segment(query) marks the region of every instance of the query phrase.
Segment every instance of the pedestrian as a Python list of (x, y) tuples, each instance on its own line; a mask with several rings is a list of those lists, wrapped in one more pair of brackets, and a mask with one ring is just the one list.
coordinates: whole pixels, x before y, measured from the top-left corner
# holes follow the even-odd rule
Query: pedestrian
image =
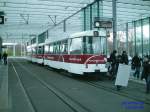
[(0, 61), (1, 63), (2, 56), (0, 52)]
[(123, 51), (122, 54), (121, 59), (121, 63), (124, 64), (128, 65), (129, 62), (127, 53), (125, 52), (127, 51)]
[(141, 61), (137, 53), (136, 54), (133, 58), (132, 61), (132, 66), (134, 66), (135, 70), (134, 74), (133, 75), (133, 76), (138, 78), (139, 79), (140, 72), (141, 62)]
[(111, 63), (111, 68), (110, 72), (112, 77), (110, 78), (112, 79), (116, 76), (117, 70), (117, 51), (115, 49), (111, 54), (109, 60)]
[(7, 65), (7, 56), (8, 56), (6, 52), (4, 52), (2, 57), (3, 57), (4, 66), (5, 65)]
[[(124, 52), (123, 50), (122, 55), (119, 56), (118, 54), (118, 64), (117, 69), (118, 71), (119, 63), (128, 65), (128, 56), (125, 50)], [(120, 90), (122, 86), (118, 85), (116, 85), (117, 89), (118, 92)]]
[(143, 68), (141, 80), (144, 79), (145, 79), (146, 83), (146, 93), (150, 93), (150, 60), (147, 55), (146, 57), (145, 55), (143, 62)]

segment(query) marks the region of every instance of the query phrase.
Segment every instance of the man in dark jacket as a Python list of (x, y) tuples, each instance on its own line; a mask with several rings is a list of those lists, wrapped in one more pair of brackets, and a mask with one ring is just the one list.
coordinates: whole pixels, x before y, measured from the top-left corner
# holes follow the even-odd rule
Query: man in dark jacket
[(116, 75), (117, 71), (117, 64), (116, 66), (117, 62), (117, 55), (116, 57), (117, 51), (115, 49), (111, 54), (109, 60), (111, 63), (111, 72), (112, 78)]
[[(123, 51), (122, 55), (118, 55), (118, 59), (117, 70), (118, 72), (119, 63), (125, 64), (128, 65), (128, 57), (126, 51)], [(120, 90), (122, 86), (118, 85), (116, 86), (118, 91)]]
[(8, 56), (6, 52), (4, 52), (2, 58), (3, 56), (4, 64), (7, 65), (7, 56)]
[(124, 64), (128, 65), (129, 59), (128, 61), (128, 56), (126, 52), (127, 51), (123, 51), (121, 58), (121, 63)]
[(149, 57), (144, 57), (143, 68), (142, 76), (141, 79), (145, 78), (146, 84), (146, 93), (150, 93), (150, 59), (147, 58)]
[(141, 61), (139, 57), (138, 58), (138, 54), (137, 54), (133, 57), (132, 62), (132, 66), (134, 66), (135, 70), (134, 77), (140, 78), (139, 77), (140, 73)]

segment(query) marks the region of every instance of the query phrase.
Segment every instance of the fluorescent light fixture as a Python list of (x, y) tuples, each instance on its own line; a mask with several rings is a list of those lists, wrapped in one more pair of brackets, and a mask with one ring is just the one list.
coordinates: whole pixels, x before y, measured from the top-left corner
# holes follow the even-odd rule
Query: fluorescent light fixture
[(17, 45), (17, 43), (2, 43), (2, 45)]

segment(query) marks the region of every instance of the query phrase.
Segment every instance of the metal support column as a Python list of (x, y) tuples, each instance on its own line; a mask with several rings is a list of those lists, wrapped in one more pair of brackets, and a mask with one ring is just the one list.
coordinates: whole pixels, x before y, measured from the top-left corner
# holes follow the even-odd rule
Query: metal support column
[(86, 9), (84, 7), (84, 32), (86, 29)]
[(108, 46), (108, 40), (109, 34), (108, 36), (109, 32), (106, 28), (105, 31), (106, 29), (106, 41), (105, 39), (106, 43), (106, 57), (108, 53), (107, 54)]
[(126, 51), (129, 55), (129, 46), (128, 33), (128, 23), (126, 23)]
[(99, 3), (100, 7), (99, 5), (99, 17), (102, 18), (103, 16), (103, 0), (100, 0)]
[(141, 37), (142, 43), (141, 41), (142, 47), (142, 59), (143, 57), (143, 52), (144, 54), (143, 49), (143, 19), (141, 19)]
[(100, 8), (99, 5), (99, 1), (97, 1), (97, 17), (101, 16), (100, 15), (100, 10), (99, 12)]
[(63, 29), (64, 32), (66, 32), (66, 20), (64, 20)]
[(92, 5), (90, 5), (90, 30), (92, 30)]
[(23, 48), (24, 52), (24, 56), (26, 56), (26, 52), (25, 47), (26, 49), (25, 43), (23, 44), (24, 50)]
[(149, 56), (150, 54), (150, 16), (149, 18)]
[(21, 44), (21, 57), (22, 55), (22, 45), (23, 35), (22, 33)]
[[(0, 36), (0, 53), (2, 56), (2, 38)], [(1, 60), (1, 56), (0, 58)]]
[(16, 48), (15, 50), (16, 45), (13, 45), (13, 56), (16, 56)]
[(113, 21), (113, 48), (114, 50), (118, 48), (116, 46), (117, 42), (117, 15), (116, 11), (117, 9), (116, 4), (116, 0), (112, 0), (112, 7)]
[(136, 48), (136, 22), (134, 20), (134, 33), (135, 45), (135, 55), (137, 53)]

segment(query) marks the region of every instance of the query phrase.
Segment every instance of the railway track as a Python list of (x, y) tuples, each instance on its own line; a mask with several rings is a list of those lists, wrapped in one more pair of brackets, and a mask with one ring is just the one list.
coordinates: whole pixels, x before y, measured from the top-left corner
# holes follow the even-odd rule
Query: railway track
[(87, 82), (86, 83), (92, 86), (97, 88), (102, 89), (109, 92), (122, 96), (132, 99), (139, 102), (140, 100), (140, 102), (144, 102), (146, 104), (150, 105), (150, 99), (143, 100), (139, 98), (132, 96), (129, 95), (131, 94), (127, 94), (129, 93), (122, 91), (124, 92), (120, 91), (116, 91), (116, 89), (114, 88), (109, 88), (103, 85), (99, 84), (95, 84), (94, 82), (89, 81)]
[[(137, 99), (137, 97), (130, 94), (127, 93), (129, 92), (124, 91), (120, 90), (122, 91), (117, 91), (117, 89), (116, 89), (114, 85), (114, 87), (110, 86), (112, 87), (104, 86), (106, 85), (102, 84), (104, 82), (99, 80), (98, 82), (97, 77), (95, 81), (92, 81), (88, 78), (84, 79), (86, 78), (81, 76), (77, 77), (71, 77), (73, 76), (69, 74), (71, 73), (67, 73), (67, 76), (66, 73), (61, 72), (59, 72), (59, 74), (62, 73), (61, 74), (66, 76), (70, 78), (74, 78), (74, 79), (87, 84), (96, 88), (101, 89), (105, 91), (109, 92), (122, 96), (129, 98), (136, 101), (144, 102), (146, 104), (150, 105), (150, 98), (142, 99), (140, 99), (140, 95)], [(137, 86), (136, 89), (138, 89)]]
[[(150, 99), (148, 98), (142, 99), (141, 96), (137, 97), (136, 98), (136, 94), (135, 96), (130, 94), (126, 91), (122, 91), (121, 89), (121, 91), (117, 91), (115, 87), (116, 86), (112, 87), (113, 86), (109, 87), (104, 85), (103, 82), (104, 81), (99, 80), (98, 81), (96, 76), (95, 80), (93, 77), (92, 80), (86, 77), (86, 78), (81, 76), (77, 77), (71, 76), (73, 75), (67, 72), (64, 72), (63, 70), (63, 72), (58, 70), (57, 73), (62, 75), (65, 76), (66, 76), (71, 79), (74, 79), (80, 82), (85, 83), (96, 88), (101, 89), (108, 92), (114, 93), (114, 94), (129, 98), (130, 99), (137, 101), (143, 102), (148, 105), (150, 105)], [(48, 68), (50, 67), (44, 67), (52, 71), (53, 69), (53, 71), (57, 69)], [(134, 87), (137, 89), (138, 89), (138, 87)]]
[[(48, 84), (40, 78), (33, 73), (29, 73), (31, 72), (23, 65), (19, 63), (17, 63), (15, 62), (15, 64), (19, 65), (24, 71), (25, 72), (33, 76), (36, 81), (42, 85), (43, 85), (44, 88), (48, 88), (46, 89), (51, 93), (52, 93), (57, 97), (59, 98), (61, 102), (62, 102), (66, 105), (74, 112), (92, 112), (92, 111), (85, 107), (81, 104), (75, 100), (73, 99), (58, 88), (52, 84)], [(32, 98), (32, 97), (25, 86), (23, 79), (19, 73), (17, 72), (17, 68), (15, 67), (14, 62), (10, 62), (12, 63), (11, 64), (16, 74), (17, 79), (18, 77), (19, 82), (21, 85), (21, 87), (25, 94), (29, 104), (30, 104), (30, 105), (32, 112), (38, 112), (38, 110)]]
[[(144, 102), (144, 104), (150, 105), (150, 102), (148, 98), (147, 100), (136, 97), (133, 97), (135, 96), (129, 94), (125, 91), (122, 91), (122, 90), (118, 92), (119, 91), (116, 91), (115, 87), (110, 86), (106, 85), (105, 85), (103, 81), (92, 79), (94, 80), (92, 80), (88, 78), (85, 79), (85, 77), (72, 77), (70, 73), (63, 72), (61, 71), (57, 72), (52, 69), (50, 68), (44, 67), (44, 69), (48, 69), (52, 71), (53, 70), (54, 72), (55, 73), (63, 78), (64, 78), (64, 74), (66, 78), (70, 78), (71, 80), (75, 80), (81, 82), (98, 89), (103, 90), (110, 93), (117, 94), (117, 95), (125, 97), (138, 102)], [(45, 81), (41, 80), (43, 79), (41, 76), (41, 78), (37, 76), (33, 73), (34, 74), (28, 73), (29, 74), (33, 76), (34, 78), (35, 79), (45, 87), (46, 88), (51, 90), (48, 90), (52, 92), (51, 89), (55, 90), (54, 91), (53, 94), (57, 95), (55, 96), (57, 97), (70, 108), (71, 108), (73, 112), (81, 112), (81, 110), (86, 112), (91, 112), (91, 110), (87, 107), (83, 106), (82, 104), (75, 100), (70, 96), (65, 93), (65, 91), (63, 91), (55, 86), (55, 85), (49, 83), (48, 85)], [(24, 66), (29, 64), (25, 63), (27, 64), (23, 64), (17, 63), (19, 66), (27, 72), (28, 71), (29, 73), (29, 67), (26, 66)], [(34, 69), (33, 70), (34, 71), (40, 68), (38, 67), (40, 66), (35, 67), (35, 68), (34, 67), (34, 65), (30, 63), (30, 65), (31, 69), (33, 67)], [(37, 72), (39, 71), (35, 72), (35, 73), (39, 73)], [(32, 101), (32, 98), (31, 99)]]

